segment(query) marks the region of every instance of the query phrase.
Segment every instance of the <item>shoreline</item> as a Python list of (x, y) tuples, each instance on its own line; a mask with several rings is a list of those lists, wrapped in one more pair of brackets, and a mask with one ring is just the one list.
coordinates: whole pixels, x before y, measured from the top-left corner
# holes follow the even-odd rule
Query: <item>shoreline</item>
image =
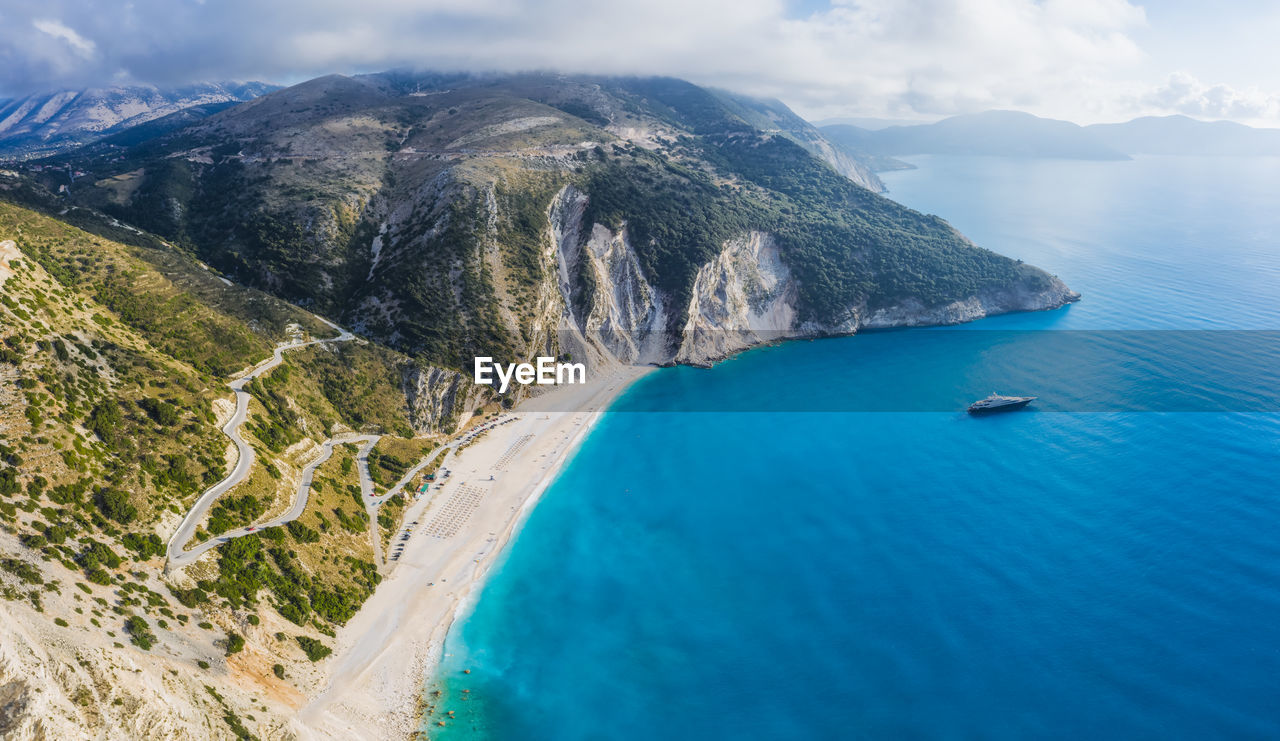
[[(564, 386), (525, 402), (506, 416), (511, 422), (494, 428), (462, 451), (452, 451), (443, 465), (453, 471), (449, 484), (405, 509), (404, 524), (419, 522), (402, 555), (358, 614), (338, 634), (338, 645), (328, 667), (328, 684), (301, 709), (289, 725), (300, 739), (339, 737), (358, 739), (409, 738), (419, 729), (425, 688), (437, 672), (449, 631), (478, 595), (492, 569), (514, 539), (543, 495), (617, 397), (654, 367), (616, 366), (600, 379), (579, 387)], [(548, 411), (552, 407), (579, 411)]]
[(465, 592), (459, 595), (447, 619), (437, 624), (430, 638), (426, 660), (429, 668), (423, 676), (413, 714), (417, 726), (422, 725), (426, 684), (436, 679), (443, 657), (445, 642), (455, 623), (469, 611), (479, 597), (490, 574), (521, 530), (546, 491), (554, 482), (602, 417), (610, 404), (643, 373), (631, 379), (608, 398), (603, 408), (590, 412), (590, 416), (547, 469), (496, 541), (491, 558), (478, 565), (475, 573)]

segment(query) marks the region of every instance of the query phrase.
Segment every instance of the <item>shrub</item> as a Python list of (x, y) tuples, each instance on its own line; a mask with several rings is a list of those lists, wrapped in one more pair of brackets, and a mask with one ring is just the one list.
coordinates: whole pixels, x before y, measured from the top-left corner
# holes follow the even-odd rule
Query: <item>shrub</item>
[(289, 522), (286, 526), (290, 534), (300, 543), (314, 543), (319, 542), (320, 536), (318, 532), (311, 528), (303, 524), (298, 520), (294, 520)]
[(237, 633), (232, 632), (227, 634), (226, 656), (230, 656), (243, 650), (245, 646), (245, 639)]
[(0, 495), (6, 496), (10, 496), (21, 491), (21, 488), (17, 481), (17, 472), (13, 469), (2, 469), (0, 472)]
[(149, 650), (157, 640), (155, 636), (150, 630), (148, 625), (143, 617), (137, 616), (132, 616), (125, 621), (125, 630), (131, 637), (131, 642), (138, 646), (144, 650)]
[(198, 587), (190, 589), (179, 589), (169, 586), (168, 589), (181, 604), (189, 608), (194, 608), (198, 605), (209, 601), (207, 593)]
[(120, 441), (120, 434), (119, 429), (123, 422), (123, 418), (118, 405), (114, 400), (107, 400), (95, 406), (85, 424), (86, 428), (93, 432), (108, 446), (115, 447)]
[(145, 560), (155, 556), (162, 556), (165, 550), (164, 545), (157, 535), (153, 533), (145, 536), (135, 533), (128, 533), (122, 539), (123, 546), (136, 554), (139, 560)]
[(118, 568), (122, 562), (121, 558), (109, 547), (104, 544), (91, 540), (86, 541), (87, 548), (78, 556), (79, 563), (89, 570), (93, 570), (104, 564), (107, 568)]
[(15, 575), (24, 582), (37, 585), (45, 583), (39, 569), (23, 561), (16, 559), (6, 559), (0, 560), (0, 568)]
[(138, 513), (136, 508), (131, 504), (126, 493), (117, 489), (103, 488), (95, 496), (95, 503), (106, 517), (121, 524), (127, 524), (136, 519)]
[(312, 662), (316, 662), (326, 657), (331, 654), (332, 650), (327, 646), (318, 640), (305, 636), (297, 636), (296, 640), (302, 648), (308, 659)]
[(165, 427), (171, 427), (179, 422), (179, 414), (177, 408), (169, 402), (155, 398), (144, 398), (138, 402), (140, 406), (153, 421)]

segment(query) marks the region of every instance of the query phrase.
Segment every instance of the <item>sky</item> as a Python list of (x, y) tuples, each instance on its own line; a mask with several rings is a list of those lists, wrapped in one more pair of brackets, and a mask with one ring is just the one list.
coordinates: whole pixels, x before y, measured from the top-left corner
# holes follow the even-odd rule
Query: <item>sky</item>
[(0, 98), (63, 89), (141, 83), (164, 85), (199, 81), (258, 80), (288, 84), (328, 73), (354, 74), (398, 67), (475, 71), (544, 70), (606, 74), (670, 75), (755, 95), (778, 97), (807, 118), (872, 117), (924, 120), (991, 109), (1013, 109), (1085, 123), (1176, 113), (1280, 127), (1280, 3), (1247, 0), (891, 0), (383, 0), (5, 0), (0, 5)]

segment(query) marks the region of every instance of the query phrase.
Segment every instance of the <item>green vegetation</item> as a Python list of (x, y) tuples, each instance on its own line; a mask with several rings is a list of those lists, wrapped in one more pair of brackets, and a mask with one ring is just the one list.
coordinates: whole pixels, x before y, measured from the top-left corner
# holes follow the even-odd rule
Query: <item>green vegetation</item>
[(0, 569), (15, 575), (21, 580), (26, 583), (39, 585), (45, 583), (39, 569), (21, 560), (10, 558), (0, 559)]
[(255, 521), (265, 513), (267, 508), (267, 503), (260, 500), (251, 493), (238, 497), (227, 495), (220, 498), (215, 506), (211, 509), (207, 526), (208, 532), (214, 535), (219, 535), (234, 528), (246, 526)]
[(290, 378), (289, 367), (281, 367), (266, 376), (255, 379), (246, 386), (246, 390), (264, 407), (264, 413), (256, 416), (247, 426), (250, 432), (273, 452), (279, 453), (302, 439), (303, 434), (299, 426), (301, 415), (293, 409), (287, 396), (283, 393), (282, 388)]
[(97, 435), (108, 447), (116, 447), (120, 441), (120, 428), (123, 423), (123, 418), (120, 412), (118, 404), (111, 400), (105, 400), (94, 407), (85, 423), (85, 428)]
[[(1032, 289), (1047, 287), (1047, 276), (994, 253), (972, 246), (940, 219), (912, 211), (852, 183), (786, 137), (738, 132), (689, 142), (677, 149), (710, 165), (709, 171), (679, 165), (660, 154), (631, 150), (620, 156), (605, 156), (589, 168), (580, 186), (591, 196), (586, 218), (618, 229), (625, 222), (648, 280), (685, 305), (699, 267), (718, 254), (724, 241), (752, 229), (773, 233), (783, 248), (783, 258), (798, 279), (800, 319), (831, 323), (843, 321), (849, 308), (864, 305), (874, 309), (913, 298), (930, 307), (1025, 280)], [(576, 303), (581, 306), (593, 288), (589, 274), (578, 277)], [(744, 180), (748, 187), (730, 188), (715, 184), (714, 176)], [(674, 326), (683, 324), (684, 316), (672, 316)]]
[(283, 617), (299, 625), (305, 625), (314, 616), (331, 623), (342, 624), (349, 620), (381, 579), (374, 564), (347, 556), (333, 565), (337, 568), (326, 570), (324, 579), (314, 576), (303, 569), (296, 556), (281, 544), (264, 547), (263, 542), (270, 530), (231, 540), (219, 548), (218, 579), (202, 584), (198, 590), (174, 591), (175, 597), (189, 608), (204, 603), (213, 593), (225, 600), (229, 608), (240, 609), (257, 604), (259, 591), (266, 589), (272, 596), (274, 606)]
[(126, 632), (130, 635), (130, 639), (133, 644), (144, 650), (150, 650), (157, 640), (156, 636), (152, 633), (145, 619), (136, 615), (130, 617), (125, 621), (124, 628)]
[(1047, 276), (990, 251), (974, 247), (937, 216), (925, 216), (853, 184), (785, 137), (731, 137), (700, 147), (707, 159), (767, 190), (775, 216), (770, 230), (777, 234), (788, 264), (799, 279), (801, 316), (822, 321), (838, 320), (844, 308), (864, 302), (874, 309), (914, 297), (927, 307), (947, 303), (979, 292), (1027, 281), (1032, 289), (1047, 287)]
[[(129, 620), (126, 630), (137, 645), (148, 649), (157, 639), (142, 614), (159, 609), (163, 628), (176, 620), (164, 597), (126, 578), (166, 552), (159, 519), (183, 512), (195, 495), (224, 475), (226, 440), (212, 416), (213, 400), (226, 397), (224, 372), (245, 367), (267, 355), (289, 319), (324, 337), (332, 333), (300, 311), (258, 295), (240, 304), (246, 290), (225, 286), (175, 251), (110, 242), (22, 209), (0, 203), (0, 231), (22, 234), (19, 247), (33, 257), (6, 286), (0, 311), (0, 345), (18, 366), (19, 444), (0, 439), (0, 516), (27, 547), (77, 573), (75, 587), (91, 596), (99, 586), (117, 601), (110, 608)], [(309, 519), (219, 546), (215, 574), (188, 588), (168, 587), (173, 599), (188, 608), (209, 612), (270, 606), (295, 623), (328, 631), (351, 618), (379, 581), (368, 545), (369, 521), (359, 497), (350, 447), (316, 485), (323, 490)], [(290, 354), (285, 364), (253, 383), (249, 432), (257, 437), (258, 461), (248, 482), (217, 501), (204, 528), (214, 535), (257, 520), (272, 506), (286, 469), (298, 464), (277, 455), (309, 431), (318, 439), (333, 425), (364, 426), (412, 436), (401, 383), (407, 357), (377, 346), (352, 343), (333, 349), (318, 347)], [(409, 443), (383, 459), (378, 475), (396, 476), (419, 443)], [(3, 567), (26, 579), (43, 579), (40, 570), (19, 559), (8, 559)], [(122, 275), (140, 296), (124, 296)], [(23, 466), (32, 456), (41, 462), (39, 470)], [(251, 345), (233, 340), (242, 329)]]
[(171, 427), (179, 422), (180, 416), (177, 408), (172, 403), (158, 398), (148, 397), (140, 400), (138, 404), (154, 422), (165, 427)]
[[(581, 186), (591, 197), (585, 219), (587, 223), (600, 223), (615, 229), (626, 223), (642, 267), (651, 283), (673, 296), (676, 306), (686, 305), (699, 267), (718, 254), (724, 241), (750, 228), (763, 226), (747, 202), (719, 189), (706, 174), (676, 165), (656, 154), (632, 152), (628, 157), (608, 157), (588, 170)], [(672, 316), (672, 322), (683, 324), (683, 316)]]
[(379, 487), (388, 488), (392, 486), (411, 468), (437, 446), (433, 441), (397, 438), (385, 435), (369, 453), (368, 458), (370, 477)]
[[(372, 429), (405, 437), (413, 436), (403, 391), (401, 373), (408, 363), (405, 357), (385, 348), (353, 343), (344, 343), (327, 347), (308, 348), (291, 354), (288, 358), (288, 366), (297, 369), (311, 387), (319, 391), (329, 411), (322, 408), (319, 399), (307, 403), (315, 417), (340, 419), (353, 429)], [(296, 399), (304, 396), (296, 390), (290, 395)], [(272, 373), (277, 376), (282, 368)]]
[(326, 657), (332, 653), (331, 649), (318, 640), (305, 636), (297, 636), (296, 640), (302, 648), (308, 659), (312, 662), (316, 662)]
[(136, 533), (126, 533), (122, 539), (122, 545), (136, 555), (137, 560), (146, 560), (164, 555), (165, 551), (165, 546), (158, 536), (153, 533), (144, 536)]
[(128, 494), (120, 490), (103, 488), (95, 496), (94, 500), (103, 514), (110, 519), (122, 524), (128, 524), (137, 518), (138, 510), (130, 503)]

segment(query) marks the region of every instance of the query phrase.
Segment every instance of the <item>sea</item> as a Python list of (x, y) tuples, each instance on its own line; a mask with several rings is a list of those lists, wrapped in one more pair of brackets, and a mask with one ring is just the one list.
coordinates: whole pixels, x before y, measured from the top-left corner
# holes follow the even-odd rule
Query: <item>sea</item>
[[(1082, 294), (1082, 301), (1058, 311), (1001, 316), (956, 328), (889, 331), (758, 348), (709, 369), (659, 369), (633, 386), (601, 420), (551, 487), (448, 636), (441, 670), (424, 692), (437, 711), (423, 727), (437, 739), (1147, 739), (1280, 738), (1280, 203), (1280, 159), (1149, 157), (1110, 162), (933, 156), (910, 158), (916, 169), (883, 174), (891, 199), (942, 216), (979, 245), (1045, 268)], [(993, 391), (1040, 397), (1024, 411), (973, 419), (963, 407)]]

